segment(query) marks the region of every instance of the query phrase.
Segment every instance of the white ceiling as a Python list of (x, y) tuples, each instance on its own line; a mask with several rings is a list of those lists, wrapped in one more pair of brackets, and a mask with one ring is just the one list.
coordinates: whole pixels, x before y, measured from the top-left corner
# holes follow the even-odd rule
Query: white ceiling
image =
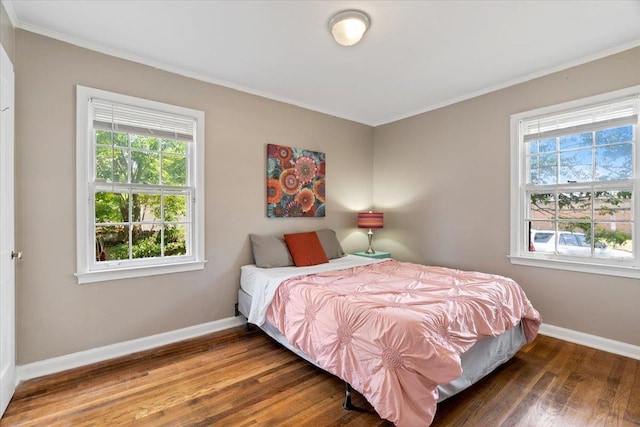
[[(167, 70), (374, 126), (433, 109), (570, 66), (640, 45), (640, 1), (347, 1), (159, 1), (53, 0), (46, 1), (2, 0), (16, 27)], [(328, 19), (336, 12), (353, 8), (363, 10), (371, 17), (372, 25), (359, 45), (344, 48), (334, 42), (327, 28)]]

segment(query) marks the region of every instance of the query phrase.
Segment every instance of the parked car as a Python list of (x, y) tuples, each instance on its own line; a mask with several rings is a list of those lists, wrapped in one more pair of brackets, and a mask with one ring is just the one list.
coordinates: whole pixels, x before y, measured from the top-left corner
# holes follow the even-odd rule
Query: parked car
[[(531, 238), (529, 248), (530, 251), (534, 252), (555, 253), (557, 244), (557, 253), (561, 255), (587, 256), (591, 256), (591, 246), (584, 233), (578, 233), (566, 231), (561, 231), (557, 232), (553, 230), (531, 230)], [(609, 248), (605, 242), (595, 241), (595, 256), (603, 258), (626, 259), (631, 259), (634, 255), (628, 251)]]

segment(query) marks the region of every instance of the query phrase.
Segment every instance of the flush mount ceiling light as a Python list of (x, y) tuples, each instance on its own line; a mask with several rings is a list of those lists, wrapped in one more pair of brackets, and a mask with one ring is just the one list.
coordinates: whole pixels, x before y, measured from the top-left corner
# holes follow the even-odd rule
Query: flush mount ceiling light
[(370, 25), (370, 19), (368, 15), (363, 12), (356, 10), (348, 10), (335, 14), (329, 21), (329, 29), (337, 43), (344, 46), (351, 46), (359, 42)]

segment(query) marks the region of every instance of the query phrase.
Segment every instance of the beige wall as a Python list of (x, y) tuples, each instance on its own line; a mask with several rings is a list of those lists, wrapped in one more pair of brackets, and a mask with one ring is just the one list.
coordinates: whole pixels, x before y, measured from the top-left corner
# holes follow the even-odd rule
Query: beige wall
[(374, 205), (385, 212), (385, 228), (376, 235), (377, 247), (391, 251), (398, 258), (417, 262), (480, 270), (511, 276), (521, 284), (546, 323), (640, 346), (640, 311), (637, 307), (640, 296), (640, 280), (511, 265), (507, 258), (509, 251), (509, 216), (510, 166), (509, 115), (516, 113), (640, 84), (640, 47), (628, 51), (446, 107), (376, 128), (374, 134)]
[(10, 20), (3, 3), (0, 3), (0, 42), (12, 63), (14, 62), (15, 52), (14, 42), (15, 40), (15, 30)]
[[(366, 235), (355, 227), (355, 211), (369, 208), (372, 202), (372, 151), (373, 129), (367, 126), (176, 75), (80, 48), (21, 30), (16, 30), (16, 79), (17, 247), (25, 253), (18, 266), (17, 303), (17, 364), (24, 364), (87, 349), (177, 329), (233, 316), (239, 282), (239, 267), (252, 261), (248, 236), (251, 232), (276, 234), (288, 231), (303, 231), (326, 227), (334, 228), (347, 251), (360, 250), (366, 243)], [(75, 88), (77, 84), (202, 110), (206, 116), (206, 267), (203, 271), (82, 285), (78, 285), (73, 275), (76, 266), (75, 199)], [(265, 212), (266, 143), (275, 143), (325, 152), (327, 161), (327, 216), (323, 219), (267, 219)]]
[[(2, 45), (9, 39), (16, 69), (16, 127), (17, 247), (26, 254), (17, 269), (17, 329), (18, 365), (233, 316), (240, 266), (251, 261), (248, 234), (253, 232), (274, 234), (328, 227), (336, 229), (346, 251), (362, 250), (367, 237), (355, 227), (355, 211), (374, 207), (385, 212), (385, 228), (376, 232), (374, 245), (399, 259), (507, 274), (521, 283), (547, 323), (639, 345), (637, 302), (640, 298), (640, 282), (635, 280), (510, 265), (506, 257), (509, 247), (509, 115), (515, 113), (629, 86), (640, 84), (640, 48), (384, 126), (376, 129), (100, 54), (27, 32), (2, 27)], [(204, 271), (83, 285), (75, 282), (75, 87), (79, 84), (206, 111), (206, 255), (209, 262)], [(265, 144), (278, 143), (327, 153), (327, 217), (323, 219), (267, 219), (265, 215)], [(3, 26), (7, 13), (1, 10)]]

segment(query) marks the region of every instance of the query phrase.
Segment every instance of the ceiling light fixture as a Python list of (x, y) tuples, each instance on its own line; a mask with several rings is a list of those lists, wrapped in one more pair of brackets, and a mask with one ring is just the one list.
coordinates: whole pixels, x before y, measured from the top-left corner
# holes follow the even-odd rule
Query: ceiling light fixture
[(363, 12), (356, 10), (349, 10), (336, 13), (329, 21), (329, 29), (337, 43), (344, 46), (351, 46), (359, 42), (370, 25), (370, 19), (368, 15)]

